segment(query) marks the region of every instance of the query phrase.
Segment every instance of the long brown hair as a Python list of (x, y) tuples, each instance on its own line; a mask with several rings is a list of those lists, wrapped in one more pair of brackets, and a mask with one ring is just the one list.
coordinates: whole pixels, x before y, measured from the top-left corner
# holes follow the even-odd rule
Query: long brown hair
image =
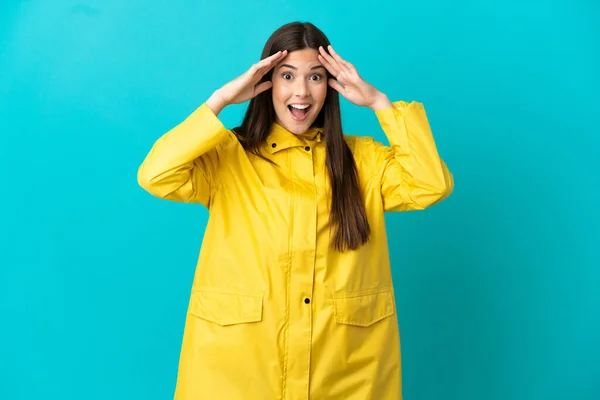
[[(338, 251), (354, 250), (369, 241), (370, 231), (364, 203), (359, 186), (356, 164), (350, 149), (344, 139), (342, 128), (339, 93), (328, 85), (325, 102), (313, 126), (323, 127), (326, 150), (326, 164), (328, 169), (332, 191), (330, 222), (337, 229), (332, 243)], [(275, 117), (271, 91), (266, 91), (251, 99), (241, 126), (233, 129), (245, 149), (260, 157), (260, 145), (266, 140)], [(292, 22), (277, 29), (266, 42), (261, 57), (263, 59), (281, 50), (288, 50), (288, 54), (294, 51), (309, 48), (317, 50), (321, 45), (326, 49), (330, 43), (325, 34), (311, 23)], [(259, 83), (271, 80), (273, 71), (272, 69)], [(327, 78), (333, 77), (327, 72)]]

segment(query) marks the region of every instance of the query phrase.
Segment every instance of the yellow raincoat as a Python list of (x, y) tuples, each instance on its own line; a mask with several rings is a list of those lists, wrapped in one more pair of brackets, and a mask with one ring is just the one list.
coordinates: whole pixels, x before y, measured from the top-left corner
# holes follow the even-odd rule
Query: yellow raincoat
[(340, 253), (330, 246), (331, 235), (329, 223), (330, 189), (321, 129), (313, 128), (298, 137), (277, 124), (273, 125), (262, 151), (276, 166), (246, 152), (234, 135), (204, 103), (156, 142), (139, 169), (138, 183), (152, 195), (169, 200), (203, 204), (210, 212), (191, 292), (180, 357), (175, 400), (297, 400), (301, 399), (354, 400), (396, 400), (402, 398), (400, 343), (383, 212), (424, 209), (449, 195), (453, 188), (453, 178), (438, 154), (423, 105), (398, 101), (390, 108), (377, 111), (376, 116), (391, 145), (385, 146), (368, 137), (344, 136), (355, 157), (372, 234), (369, 243), (355, 251)]

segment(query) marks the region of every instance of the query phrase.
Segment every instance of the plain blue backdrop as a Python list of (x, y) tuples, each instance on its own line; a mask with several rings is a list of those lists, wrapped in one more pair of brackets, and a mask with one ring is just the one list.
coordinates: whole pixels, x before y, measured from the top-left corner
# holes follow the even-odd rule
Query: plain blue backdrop
[[(202, 207), (157, 200), (137, 186), (137, 168), (155, 140), (197, 108), (215, 89), (244, 72), (259, 57), (265, 41), (274, 29), (293, 20), (310, 21), (322, 28), (342, 56), (356, 65), (360, 74), (392, 99), (424, 102), (441, 153), (455, 177), (456, 187), (452, 197), (424, 212), (387, 215), (402, 343), (404, 390), (406, 400), (475, 400), (600, 399), (600, 332), (599, 137), (600, 6), (593, 0), (549, 1), (312, 1), (191, 1), (151, 2), (138, 0), (70, 1), (4, 1), (0, 6), (0, 400), (172, 399), (189, 290), (208, 214)], [(372, 111), (341, 102), (345, 132), (386, 140)], [(220, 117), (229, 128), (239, 123), (246, 105), (227, 108)]]

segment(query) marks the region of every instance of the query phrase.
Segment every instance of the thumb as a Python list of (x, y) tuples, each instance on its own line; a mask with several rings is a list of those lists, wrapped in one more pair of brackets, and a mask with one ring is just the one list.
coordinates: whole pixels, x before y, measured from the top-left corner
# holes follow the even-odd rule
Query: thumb
[(266, 81), (256, 86), (254, 92), (255, 92), (255, 96), (271, 88), (272, 86), (272, 82), (270, 81)]

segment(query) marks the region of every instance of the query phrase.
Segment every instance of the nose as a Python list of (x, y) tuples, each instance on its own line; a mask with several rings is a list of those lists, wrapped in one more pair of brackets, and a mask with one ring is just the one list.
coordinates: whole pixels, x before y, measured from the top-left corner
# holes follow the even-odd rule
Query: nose
[(294, 94), (299, 97), (306, 97), (309, 93), (308, 84), (305, 80), (301, 79), (299, 79), (295, 82), (294, 89)]

